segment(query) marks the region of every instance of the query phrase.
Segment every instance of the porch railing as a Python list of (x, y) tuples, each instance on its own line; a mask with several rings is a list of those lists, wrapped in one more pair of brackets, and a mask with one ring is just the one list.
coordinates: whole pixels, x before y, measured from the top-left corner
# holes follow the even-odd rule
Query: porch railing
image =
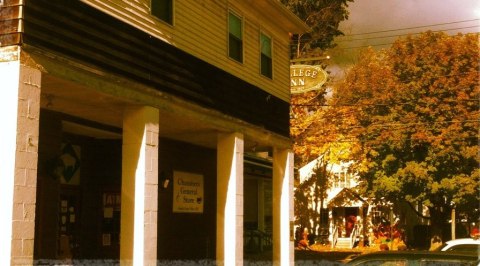
[(356, 240), (359, 233), (358, 231), (359, 231), (357, 226), (354, 226), (354, 227), (351, 233), (350, 238), (350, 248), (353, 248)]
[(332, 235), (332, 240), (331, 247), (334, 248), (335, 248), (336, 245), (338, 240), (338, 228), (337, 226), (333, 226)]

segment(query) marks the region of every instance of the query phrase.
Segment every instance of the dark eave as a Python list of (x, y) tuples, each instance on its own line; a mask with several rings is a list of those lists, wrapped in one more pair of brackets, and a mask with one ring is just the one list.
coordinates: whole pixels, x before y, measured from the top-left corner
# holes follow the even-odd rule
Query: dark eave
[(289, 137), (289, 103), (284, 101), (253, 85), (183, 51), (134, 27), (79, 1), (39, 0), (24, 0), (24, 5), (20, 5), (21, 1), (4, 0), (8, 6), (0, 7), (0, 34), (1, 46), (18, 45), (27, 44), (100, 69), (132, 80), (159, 90), (193, 102), (205, 107), (213, 109), (284, 136)]

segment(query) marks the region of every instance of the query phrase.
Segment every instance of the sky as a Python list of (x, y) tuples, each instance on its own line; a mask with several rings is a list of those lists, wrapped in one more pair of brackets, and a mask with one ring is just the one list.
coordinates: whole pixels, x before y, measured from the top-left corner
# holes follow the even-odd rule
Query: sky
[(338, 46), (335, 50), (330, 51), (331, 59), (337, 65), (344, 66), (354, 62), (356, 54), (363, 48), (371, 46), (377, 49), (387, 48), (393, 41), (401, 36), (427, 31), (445, 31), (451, 34), (473, 32), (480, 32), (480, 0), (356, 0), (349, 4), (349, 19), (340, 23), (340, 28), (345, 36), (336, 39)]

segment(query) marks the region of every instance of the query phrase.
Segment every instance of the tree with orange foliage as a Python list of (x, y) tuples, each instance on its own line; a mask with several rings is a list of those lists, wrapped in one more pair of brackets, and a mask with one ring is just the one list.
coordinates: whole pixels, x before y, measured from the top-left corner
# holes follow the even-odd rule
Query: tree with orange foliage
[(469, 219), (478, 219), (479, 215), (480, 176), (479, 137), (480, 120), (479, 45), (479, 34), (473, 34), (449, 36), (445, 33), (426, 32), (422, 34), (399, 39), (389, 49), (377, 52), (371, 49), (364, 52), (356, 65), (348, 72), (344, 81), (335, 91), (332, 105), (337, 106), (330, 115), (338, 118), (334, 122), (343, 134), (360, 145), (360, 149), (356, 153), (358, 171), (364, 183), (363, 191), (378, 200), (382, 197), (393, 202), (404, 200), (412, 204), (421, 203), (428, 207), (432, 224), (439, 229), (448, 221), (452, 207)]
[[(297, 224), (304, 226), (313, 220), (313, 228), (317, 228), (320, 221), (320, 213), (316, 210), (323, 204), (328, 186), (328, 173), (326, 164), (345, 156), (341, 151), (342, 147), (336, 147), (329, 139), (318, 136), (335, 136), (331, 131), (333, 125), (324, 119), (325, 107), (326, 102), (327, 86), (324, 85), (320, 90), (300, 94), (292, 95), (291, 102), (291, 117), (290, 122), (291, 136), (294, 141), (295, 166), (300, 167), (312, 160), (322, 157), (321, 163), (316, 169), (313, 177), (298, 185), (295, 191), (295, 215), (297, 219)], [(308, 0), (304, 1), (294, 0), (280, 0), (283, 4), (309, 26), (311, 31), (304, 34), (296, 34), (291, 36), (291, 59), (308, 58), (302, 63), (317, 65), (321, 64), (322, 68), (326, 67), (323, 60), (311, 61), (311, 58), (323, 58), (325, 50), (335, 47), (334, 37), (344, 34), (339, 29), (339, 23), (349, 17), (348, 6), (354, 0)], [(314, 201), (314, 208), (309, 204)], [(312, 234), (318, 234), (313, 229)]]

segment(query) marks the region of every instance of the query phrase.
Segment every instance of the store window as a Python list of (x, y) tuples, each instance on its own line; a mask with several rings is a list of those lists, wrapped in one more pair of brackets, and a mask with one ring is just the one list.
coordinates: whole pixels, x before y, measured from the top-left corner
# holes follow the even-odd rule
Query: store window
[(261, 74), (265, 76), (265, 77), (272, 78), (272, 51), (271, 38), (261, 32), (260, 37), (261, 59), (260, 65), (261, 73)]
[(173, 25), (173, 1), (175, 0), (151, 0), (151, 14), (156, 17), (165, 22), (171, 25)]
[(242, 19), (231, 12), (229, 12), (229, 17), (228, 21), (229, 25), (229, 44), (228, 42), (229, 50), (229, 57), (239, 62), (243, 62), (243, 50), (242, 23)]

